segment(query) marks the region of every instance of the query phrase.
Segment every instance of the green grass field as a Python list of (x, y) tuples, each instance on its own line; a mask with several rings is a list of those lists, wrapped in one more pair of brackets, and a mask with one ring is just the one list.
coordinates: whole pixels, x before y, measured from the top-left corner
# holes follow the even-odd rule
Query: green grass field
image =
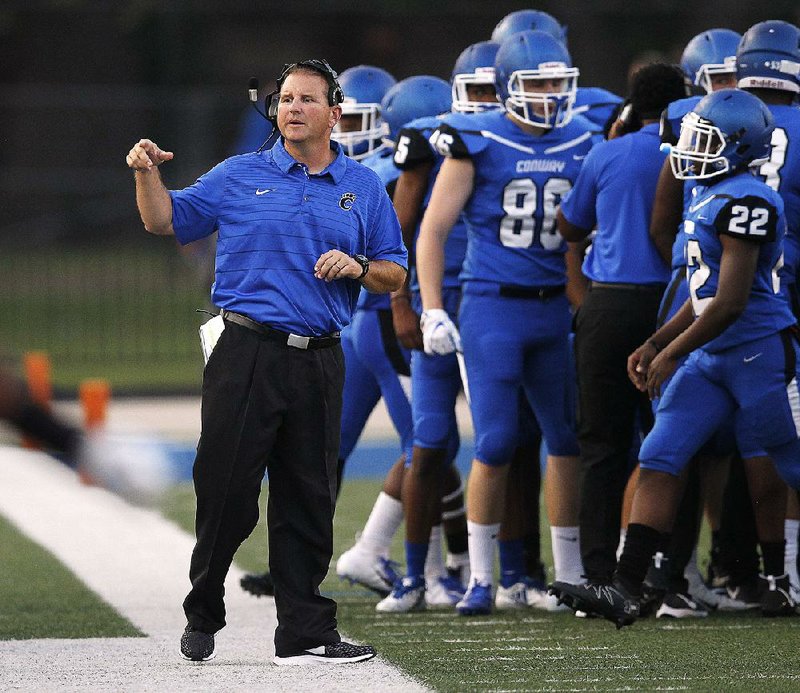
[[(342, 583), (332, 572), (323, 584), (323, 591), (339, 600), (340, 629), (353, 639), (374, 644), (382, 655), (421, 682), (438, 691), (584, 691), (595, 690), (800, 691), (800, 619), (765, 619), (756, 614), (718, 614), (702, 620), (664, 621), (649, 618), (619, 632), (608, 621), (578, 619), (569, 614), (550, 614), (529, 610), (466, 619), (446, 610), (403, 615), (378, 614), (373, 610), (378, 597), (365, 590)], [(43, 549), (20, 535), (11, 525), (0, 518), (0, 639), (118, 637), (142, 634), (78, 582), (76, 578)], [(342, 492), (335, 526), (335, 557), (352, 544), (355, 532), (362, 527), (381, 484), (371, 480), (348, 480)], [(165, 501), (163, 513), (191, 532), (195, 501), (189, 483), (177, 487)], [(245, 570), (262, 571), (266, 564), (266, 533), (262, 522), (236, 555), (236, 562)], [(394, 557), (402, 557), (401, 536), (393, 547)], [(549, 533), (544, 532), (543, 549), (547, 555)]]
[(0, 515), (0, 640), (48, 638), (133, 637), (143, 635), (139, 630), (88, 589), (66, 568), (47, 551), (28, 539)]
[[(376, 614), (374, 607), (378, 597), (363, 589), (351, 587), (336, 578), (332, 567), (322, 591), (338, 599), (340, 627), (349, 637), (376, 645), (381, 654), (420, 681), (438, 691), (578, 691), (593, 690), (800, 691), (800, 618), (769, 620), (754, 614), (718, 614), (705, 619), (672, 621), (647, 619), (619, 632), (607, 621), (578, 619), (570, 614), (550, 614), (530, 610), (498, 613), (488, 617), (462, 618), (449, 611), (432, 611), (403, 615)], [(355, 532), (363, 526), (381, 483), (370, 480), (347, 480), (342, 491), (335, 526), (335, 558), (352, 544)], [(237, 553), (236, 562), (245, 570), (262, 571), (266, 564), (266, 536), (263, 522)], [(165, 513), (190, 531), (195, 506), (190, 486), (177, 489)], [(402, 558), (402, 536), (393, 545), (393, 557)], [(549, 531), (542, 532), (544, 556), (549, 555)]]

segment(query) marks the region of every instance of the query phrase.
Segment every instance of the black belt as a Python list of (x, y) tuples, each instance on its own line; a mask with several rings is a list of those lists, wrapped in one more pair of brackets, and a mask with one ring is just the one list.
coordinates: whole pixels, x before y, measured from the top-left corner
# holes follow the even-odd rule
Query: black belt
[(621, 283), (611, 283), (591, 281), (590, 285), (592, 289), (614, 289), (630, 291), (649, 292), (658, 292), (663, 293), (666, 287), (666, 284), (643, 284)]
[(498, 294), (502, 297), (539, 299), (542, 300), (558, 296), (565, 292), (565, 285), (534, 287), (530, 287), (510, 285), (500, 285)]
[(244, 315), (223, 309), (221, 313), (224, 320), (234, 323), (254, 331), (267, 338), (298, 349), (316, 349), (332, 347), (340, 343), (339, 333), (323, 337), (311, 337), (298, 335), (290, 333), (286, 333), (256, 321)]

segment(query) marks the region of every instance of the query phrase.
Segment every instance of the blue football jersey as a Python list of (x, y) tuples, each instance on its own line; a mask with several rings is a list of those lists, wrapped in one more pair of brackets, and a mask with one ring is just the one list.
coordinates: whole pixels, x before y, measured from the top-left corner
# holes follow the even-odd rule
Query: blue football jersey
[(464, 282), (484, 282), (500, 285), (531, 287), (563, 285), (566, 281), (564, 257), (566, 244), (556, 228), (556, 211), (561, 200), (571, 189), (586, 155), (592, 147), (592, 125), (583, 118), (576, 117), (563, 128), (555, 128), (539, 136), (527, 133), (511, 121), (504, 112), (488, 112), (463, 116), (448, 116), (430, 139), (442, 154), (456, 158), (471, 158), (475, 168), (474, 190), (464, 209), (467, 222), (468, 246), (462, 276)]
[(602, 134), (605, 125), (617, 107), (624, 100), (619, 96), (602, 88), (592, 87), (584, 87), (578, 86), (573, 107), (573, 114), (582, 116), (592, 123), (594, 131)]
[[(432, 163), (428, 185), (415, 234), (414, 246), (419, 233), (419, 224), (429, 203), (432, 189), (444, 158), (429, 142), (431, 136), (443, 121), (443, 116), (431, 116), (413, 120), (400, 130), (394, 154), (394, 165), (401, 170), (409, 170), (425, 163)], [(457, 288), (459, 284), (459, 276), (466, 252), (467, 240), (466, 227), (462, 215), (449, 234), (445, 247), (445, 264), (443, 282), (443, 288)], [(413, 293), (418, 293), (419, 287), (415, 266), (411, 268), (410, 287)]]
[(725, 234), (759, 244), (760, 248), (758, 262), (747, 305), (742, 315), (720, 335), (703, 346), (705, 350), (713, 353), (778, 332), (795, 322), (788, 303), (781, 291), (778, 272), (782, 264), (783, 241), (786, 225), (783, 201), (777, 193), (749, 173), (745, 172), (722, 180), (710, 186), (697, 185), (684, 222), (684, 230), (687, 236), (687, 278), (695, 317), (699, 316), (717, 293), (722, 249), (719, 236)]
[(787, 225), (787, 233), (784, 245), (784, 268), (781, 275), (785, 283), (794, 285), (800, 262), (800, 106), (794, 105), (767, 105), (774, 117), (776, 126), (771, 139), (771, 151), (769, 159), (756, 169), (758, 177), (779, 194), (784, 202)]
[[(391, 147), (383, 147), (363, 159), (360, 163), (376, 172), (383, 183), (390, 198), (393, 197), (394, 189), (400, 172), (393, 163), (393, 151)], [(358, 299), (357, 308), (374, 310), (385, 309), (390, 309), (390, 296), (386, 293), (377, 294), (369, 292), (362, 288)]]

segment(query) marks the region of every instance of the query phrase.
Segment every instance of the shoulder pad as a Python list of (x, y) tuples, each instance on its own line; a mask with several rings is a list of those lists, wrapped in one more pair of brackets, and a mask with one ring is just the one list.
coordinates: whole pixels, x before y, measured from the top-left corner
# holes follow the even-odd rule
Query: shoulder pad
[(421, 164), (434, 161), (436, 157), (425, 132), (419, 129), (406, 127), (399, 131), (394, 153), (394, 165), (403, 170), (413, 169)]
[(725, 234), (759, 243), (774, 242), (777, 236), (778, 210), (765, 198), (753, 195), (728, 199), (717, 214), (714, 220), (714, 226), (719, 234)]

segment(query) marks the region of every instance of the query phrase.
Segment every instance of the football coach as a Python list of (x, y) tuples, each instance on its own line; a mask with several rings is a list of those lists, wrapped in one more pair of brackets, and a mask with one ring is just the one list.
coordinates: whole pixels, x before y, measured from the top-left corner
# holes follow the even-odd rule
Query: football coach
[(324, 60), (307, 60), (286, 66), (267, 104), (281, 136), (271, 149), (228, 158), (183, 190), (166, 190), (157, 167), (174, 156), (147, 139), (140, 140), (127, 155), (128, 166), (134, 170), (137, 205), (147, 232), (175, 236), (182, 245), (217, 232), (215, 280), (211, 292), (213, 303), (221, 308), (225, 328), (208, 361), (203, 375), (201, 433), (193, 473), (197, 500), (196, 541), (190, 565), (191, 589), (183, 604), (188, 623), (181, 639), (181, 656), (195, 662), (214, 658), (214, 634), (225, 626), (224, 581), (236, 550), (258, 523), (260, 490), (266, 468), (269, 478), (268, 520), (270, 569), (274, 579), (278, 625), (275, 635), (275, 664), (344, 663), (371, 659), (375, 648), (342, 642), (336, 626), (336, 603), (318, 592), (331, 560), (344, 368), (339, 333), (350, 321), (361, 287), (375, 294), (397, 290), (404, 284), (408, 258), (394, 209), (377, 174), (346, 156), (329, 135), (341, 116), (342, 91), (335, 72)]

